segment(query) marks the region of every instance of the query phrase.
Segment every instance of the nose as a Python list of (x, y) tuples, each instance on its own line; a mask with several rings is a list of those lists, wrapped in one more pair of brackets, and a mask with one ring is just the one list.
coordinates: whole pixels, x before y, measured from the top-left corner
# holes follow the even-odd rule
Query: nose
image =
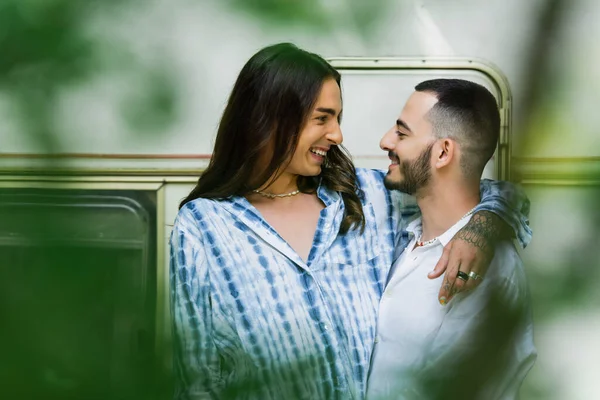
[(336, 145), (340, 145), (343, 141), (343, 135), (341, 129), (340, 124), (336, 122), (334, 127), (332, 129), (326, 136), (327, 140), (332, 144)]
[(390, 151), (394, 149), (396, 144), (396, 139), (395, 141), (396, 136), (394, 131), (394, 127), (387, 132), (383, 136), (380, 141), (380, 148), (385, 151)]

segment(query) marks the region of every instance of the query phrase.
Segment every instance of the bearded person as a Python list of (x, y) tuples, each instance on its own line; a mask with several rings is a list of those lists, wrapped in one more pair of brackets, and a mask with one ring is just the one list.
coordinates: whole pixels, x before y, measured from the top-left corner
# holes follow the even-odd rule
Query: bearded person
[(449, 277), (444, 275), (432, 279), (431, 271), (442, 255), (443, 249), (472, 217), (473, 209), (480, 203), (480, 184), (484, 167), (493, 155), (498, 143), (500, 124), (499, 111), (493, 95), (480, 84), (457, 79), (437, 79), (423, 82), (416, 86), (395, 124), (381, 140), (381, 148), (389, 154), (391, 162), (385, 181), (386, 188), (414, 195), (422, 215), (410, 223), (406, 229), (412, 240), (393, 266), (380, 304), (376, 342), (369, 375), (367, 398), (372, 399), (424, 399), (447, 398), (482, 399), (516, 399), (523, 380), (536, 359), (528, 286), (522, 262), (511, 240), (500, 241), (495, 245), (493, 258), (485, 277), (460, 267), (455, 280), (463, 285), (479, 281), (479, 285), (468, 294), (460, 293), (446, 305), (435, 300), (434, 294), (441, 283), (448, 284)]

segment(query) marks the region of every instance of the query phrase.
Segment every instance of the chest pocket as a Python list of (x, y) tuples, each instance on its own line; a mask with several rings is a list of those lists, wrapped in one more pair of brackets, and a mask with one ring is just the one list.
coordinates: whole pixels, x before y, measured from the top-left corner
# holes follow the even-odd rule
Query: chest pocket
[(331, 264), (359, 265), (367, 263), (377, 257), (381, 253), (380, 239), (378, 235), (378, 230), (376, 218), (373, 209), (372, 204), (363, 205), (363, 211), (365, 215), (365, 228), (363, 234), (360, 229), (352, 229), (345, 234), (337, 237), (333, 242), (324, 257), (325, 262)]

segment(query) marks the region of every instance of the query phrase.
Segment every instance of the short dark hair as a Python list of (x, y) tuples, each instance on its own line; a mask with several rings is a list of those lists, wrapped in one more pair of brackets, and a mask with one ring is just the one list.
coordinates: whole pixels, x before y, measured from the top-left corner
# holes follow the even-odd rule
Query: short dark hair
[[(212, 156), (208, 166), (199, 179), (197, 185), (179, 206), (197, 198), (225, 199), (231, 196), (243, 196), (260, 187), (282, 172), (297, 146), (300, 134), (315, 104), (325, 81), (333, 78), (341, 89), (341, 75), (320, 56), (303, 50), (290, 43), (280, 43), (262, 49), (252, 56), (242, 69), (235, 83), (222, 116), (218, 129)], [(331, 146), (319, 176), (299, 177), (298, 186), (303, 193), (314, 193), (319, 184), (341, 193), (346, 212), (339, 231), (344, 234), (352, 227), (364, 228), (365, 220), (361, 202), (362, 192), (358, 186), (356, 171), (348, 153), (343, 146)], [(261, 163), (266, 163), (266, 167), (262, 168)]]
[(459, 79), (434, 79), (419, 83), (414, 89), (419, 92), (428, 92), (434, 94), (438, 101), (427, 114), (427, 119), (431, 122), (434, 135), (440, 138), (449, 137), (457, 141), (461, 148), (463, 154), (460, 165), (466, 177), (480, 177), (487, 163), (493, 155), (498, 144), (500, 129), (500, 116), (498, 106), (495, 98), (484, 86), (470, 81)]

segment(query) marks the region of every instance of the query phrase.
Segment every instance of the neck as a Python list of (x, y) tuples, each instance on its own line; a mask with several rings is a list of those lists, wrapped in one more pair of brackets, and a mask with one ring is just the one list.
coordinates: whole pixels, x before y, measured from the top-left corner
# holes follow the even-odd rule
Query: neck
[(450, 179), (446, 179), (435, 182), (431, 182), (427, 190), (418, 192), (417, 195), (417, 202), (421, 210), (422, 218), (422, 241), (430, 240), (444, 233), (480, 202), (480, 193), (479, 182), (475, 183), (451, 181)]
[(298, 182), (297, 184), (298, 175), (284, 173), (271, 183), (268, 182), (264, 185), (259, 188), (259, 190), (266, 193), (275, 194), (284, 194), (293, 192), (298, 189)]

